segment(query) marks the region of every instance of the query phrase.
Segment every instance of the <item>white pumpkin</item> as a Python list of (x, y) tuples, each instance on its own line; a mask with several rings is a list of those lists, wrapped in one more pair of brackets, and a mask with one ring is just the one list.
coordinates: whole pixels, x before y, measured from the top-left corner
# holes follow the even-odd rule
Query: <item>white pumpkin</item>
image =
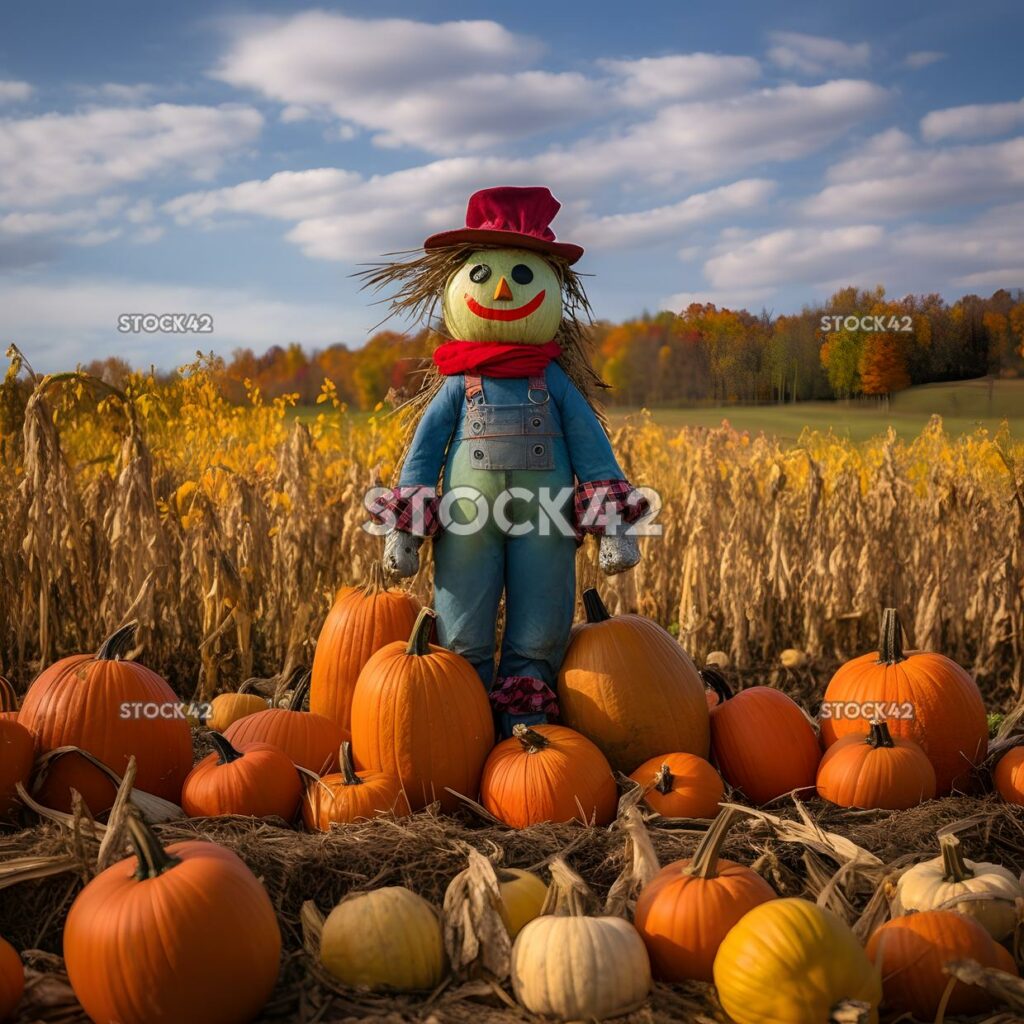
[(958, 839), (952, 835), (940, 836), (941, 856), (917, 865), (905, 871), (898, 881), (893, 909), (894, 917), (911, 912), (941, 909), (953, 910), (974, 918), (998, 941), (1004, 939), (1014, 930), (1019, 916), (1015, 900), (1024, 897), (1024, 887), (1009, 869), (994, 863), (970, 861), (963, 857)]

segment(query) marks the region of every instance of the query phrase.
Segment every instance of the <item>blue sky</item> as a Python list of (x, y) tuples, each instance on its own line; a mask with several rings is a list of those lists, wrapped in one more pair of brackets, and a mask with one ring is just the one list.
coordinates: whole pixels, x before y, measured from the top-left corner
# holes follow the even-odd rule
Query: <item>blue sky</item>
[[(390, 250), (415, 247), (429, 232), (461, 224), (469, 192), (494, 184), (547, 184), (564, 205), (554, 230), (588, 249), (578, 268), (595, 276), (588, 284), (596, 314), (616, 319), (699, 300), (789, 313), (845, 284), (958, 295), (1024, 285), (1024, 7), (1017, 1), (874, 3), (541, 3), (531, 0), (479, 9), (469, 22), (462, 4), (381, 2), (344, 4), (41, 2), (0, 9), (0, 342), (18, 342), (37, 369), (57, 369), (109, 353), (169, 368), (200, 349), (228, 353), (239, 345), (362, 343), (380, 315), (348, 277), (357, 265)], [(213, 335), (119, 335), (118, 313), (211, 313)]]

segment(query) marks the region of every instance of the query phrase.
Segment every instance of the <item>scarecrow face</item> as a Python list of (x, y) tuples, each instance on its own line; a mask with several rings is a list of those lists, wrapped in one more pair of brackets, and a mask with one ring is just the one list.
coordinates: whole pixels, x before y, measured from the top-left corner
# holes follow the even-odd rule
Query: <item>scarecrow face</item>
[(448, 280), (443, 301), (444, 321), (453, 340), (484, 341), (530, 344), (543, 344), (553, 339), (562, 319), (561, 284), (553, 268), (540, 254), (521, 249), (483, 249), (473, 253)]

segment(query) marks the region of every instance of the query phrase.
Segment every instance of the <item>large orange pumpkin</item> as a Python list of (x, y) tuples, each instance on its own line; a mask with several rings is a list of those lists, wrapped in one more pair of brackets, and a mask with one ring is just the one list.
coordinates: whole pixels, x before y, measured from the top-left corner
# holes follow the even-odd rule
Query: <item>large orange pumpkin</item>
[(755, 804), (764, 804), (794, 790), (813, 789), (821, 756), (821, 750), (813, 727), (798, 705), (781, 691), (765, 686), (750, 687), (734, 695), (723, 677), (715, 669), (705, 668), (701, 673), (722, 698), (710, 713), (712, 758), (726, 780)]
[[(77, 746), (89, 752), (119, 775), (123, 775), (132, 756), (137, 760), (136, 788), (174, 802), (179, 803), (181, 786), (193, 763), (191, 732), (177, 695), (159, 675), (137, 662), (122, 658), (134, 646), (137, 623), (131, 622), (111, 635), (94, 655), (75, 655), (62, 659), (41, 673), (28, 689), (18, 719), (33, 735), (37, 756), (64, 746)], [(48, 806), (67, 811), (71, 806), (70, 787), (80, 791), (94, 815), (110, 809), (116, 789), (102, 772), (75, 753), (61, 758), (36, 798)]]
[(665, 817), (700, 818), (713, 818), (718, 812), (718, 806), (724, 795), (724, 786), (721, 778), (713, 766), (706, 760), (687, 753), (671, 753), (646, 762), (629, 776), (632, 780), (649, 789), (643, 799), (651, 809)]
[(1024, 805), (1024, 746), (1015, 746), (1002, 755), (996, 764), (993, 776), (995, 787), (1004, 800), (1012, 804)]
[(310, 675), (307, 671), (296, 685), (286, 708), (269, 708), (236, 720), (223, 733), (231, 744), (240, 749), (253, 742), (266, 743), (279, 748), (297, 765), (319, 775), (333, 770), (337, 764), (337, 753), (341, 743), (350, 738), (347, 730), (333, 720), (302, 708), (309, 692)]
[(135, 854), (100, 873), (79, 893), (68, 914), (63, 931), (64, 958), (71, 987), (92, 1020), (125, 1024), (220, 1024), (253, 1020), (269, 998), (278, 977), (281, 939), (274, 908), (263, 886), (233, 851), (208, 841), (185, 841), (163, 848), (152, 832), (132, 815), (128, 825)]
[(0, 820), (11, 816), (20, 804), (17, 794), (17, 783), (27, 787), (34, 762), (33, 743), (31, 735), (19, 722), (0, 718)]
[(405, 816), (411, 812), (399, 779), (394, 775), (379, 771), (367, 770), (356, 772), (351, 758), (351, 743), (342, 743), (339, 758), (340, 771), (308, 783), (302, 805), (302, 817), (308, 830), (329, 831), (333, 822), (342, 824), (375, 817), (381, 814), (392, 813), (396, 816)]
[(388, 588), (380, 563), (375, 561), (371, 566), (369, 579), (364, 586), (345, 587), (340, 590), (320, 632), (313, 661), (310, 700), (310, 710), (336, 721), (346, 729), (350, 728), (352, 699), (359, 674), (371, 656), (389, 643), (408, 639), (420, 605), (407, 591)]
[(12, 1017), (24, 993), (24, 968), (18, 951), (0, 936), (0, 1022)]
[(903, 653), (902, 629), (896, 609), (884, 610), (878, 654), (865, 654), (841, 666), (827, 686), (821, 713), (821, 735), (827, 746), (852, 733), (864, 733), (867, 718), (887, 717), (893, 737), (914, 739), (926, 752), (936, 771), (937, 795), (947, 795), (954, 786), (966, 786), (972, 768), (986, 757), (988, 735), (986, 709), (976, 683), (967, 672), (951, 660), (939, 654), (924, 652)]
[(359, 676), (352, 705), (352, 739), (357, 768), (388, 772), (399, 778), (413, 811), (438, 799), (444, 811), (454, 810), (460, 803), (447, 789), (475, 798), (485, 760), (494, 743), (493, 718), (484, 686), (470, 663), (464, 657), (428, 642), (436, 615), (431, 609), (421, 609), (408, 642), (391, 643), (372, 656)]
[[(1012, 959), (975, 920), (951, 910), (929, 910), (895, 918), (875, 930), (866, 946), (868, 956), (880, 968), (883, 981), (883, 1003), (891, 1010), (912, 1014), (920, 1020), (933, 1020), (950, 979), (942, 967), (952, 961), (971, 959), (985, 967), (996, 968), (1017, 975), (1017, 969)], [(953, 986), (945, 1011), (947, 1015), (970, 1015), (987, 1011), (992, 1005), (992, 999), (983, 989), (957, 981)]]
[(737, 812), (724, 808), (704, 835), (692, 858), (676, 861), (661, 870), (644, 888), (637, 899), (634, 922), (647, 947), (655, 977), (663, 981), (678, 982), (693, 979), (708, 982), (713, 981), (713, 964), (719, 947), (726, 935), (742, 916), (755, 907), (776, 897), (776, 893), (764, 879), (748, 867), (719, 858), (719, 851)]
[(513, 727), (514, 736), (497, 744), (486, 760), (480, 786), (481, 802), (493, 814), (510, 827), (523, 828), (543, 822), (593, 821), (598, 825), (606, 825), (614, 818), (617, 804), (617, 789), (610, 765), (596, 745), (574, 730), (558, 725), (539, 725), (528, 727), (520, 723)]
[(700, 675), (688, 655), (672, 636), (651, 620), (632, 613), (611, 617), (595, 589), (583, 593), (587, 622), (575, 628), (558, 678), (558, 694), (562, 721), (597, 744), (614, 769), (628, 774), (644, 762), (666, 751), (682, 751), (706, 758), (708, 751), (708, 710)]
[(253, 742), (246, 744), (244, 751), (239, 751), (220, 733), (214, 732), (209, 735), (216, 751), (199, 762), (186, 779), (182, 789), (182, 808), (189, 817), (239, 815), (260, 818), (275, 816), (290, 822), (295, 815), (302, 793), (301, 780), (289, 756), (278, 748), (266, 743)]
[(825, 754), (818, 769), (817, 788), (819, 796), (842, 807), (870, 809), (905, 810), (935, 796), (936, 781), (934, 768), (919, 745), (912, 740), (892, 737), (886, 722), (873, 722), (867, 735), (848, 735), (831, 746)]

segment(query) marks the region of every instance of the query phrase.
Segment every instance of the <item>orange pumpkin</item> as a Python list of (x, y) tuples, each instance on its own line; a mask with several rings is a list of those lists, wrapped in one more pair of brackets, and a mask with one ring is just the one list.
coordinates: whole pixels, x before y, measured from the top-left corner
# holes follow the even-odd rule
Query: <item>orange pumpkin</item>
[(237, 691), (218, 694), (213, 697), (210, 706), (210, 713), (203, 722), (206, 727), (214, 731), (222, 733), (236, 721), (269, 708), (271, 702), (258, 694), (250, 692), (250, 688), (255, 680), (247, 679)]
[(233, 851), (209, 841), (178, 842), (164, 849), (148, 827), (132, 815), (127, 821), (135, 855), (113, 865), (88, 882), (68, 912), (63, 933), (64, 957), (70, 984), (91, 1020), (129, 1024), (219, 1024), (253, 1020), (269, 998), (278, 977), (281, 937), (274, 909), (264, 887)]
[(12, 682), (3, 676), (0, 676), (0, 720), (7, 719), (17, 720), (17, 698)]
[(322, 715), (301, 709), (309, 693), (310, 675), (307, 671), (296, 685), (286, 708), (269, 708), (236, 720), (223, 732), (229, 742), (240, 749), (251, 743), (267, 743), (280, 749), (298, 766), (318, 774), (332, 771), (337, 766), (337, 753), (341, 743), (350, 738), (347, 731), (336, 722)]
[(309, 709), (337, 722), (347, 730), (351, 727), (351, 705), (359, 673), (373, 654), (389, 643), (408, 639), (420, 605), (407, 591), (388, 588), (380, 563), (375, 561), (371, 566), (369, 580), (364, 586), (346, 587), (340, 590), (319, 634), (313, 662)]
[(633, 613), (611, 617), (595, 589), (583, 593), (587, 622), (575, 628), (559, 674), (558, 693), (562, 721), (598, 745), (615, 770), (627, 773), (666, 750), (688, 752), (705, 758), (708, 753), (708, 711), (701, 678), (692, 661), (675, 639), (653, 621)]
[[(911, 1014), (922, 1020), (934, 1020), (950, 978), (942, 968), (951, 961), (971, 959), (986, 967), (996, 968), (1017, 975), (1017, 969), (1011, 958), (976, 921), (954, 911), (930, 910), (894, 918), (874, 931), (867, 944), (867, 955), (880, 968), (883, 980), (883, 1002), (890, 1010)], [(992, 999), (983, 989), (956, 981), (944, 1011), (949, 1015), (971, 1015), (991, 1009)]]
[(221, 733), (213, 732), (209, 736), (216, 750), (199, 762), (186, 779), (182, 791), (182, 809), (191, 817), (238, 815), (260, 818), (276, 816), (291, 822), (303, 793), (300, 777), (288, 755), (270, 744), (256, 742), (248, 743), (243, 751), (238, 751)]
[(1024, 746), (1018, 746), (1010, 749), (999, 759), (994, 770), (993, 779), (996, 789), (1005, 801), (1015, 804), (1024, 805)]
[(967, 672), (951, 660), (939, 654), (924, 652), (903, 653), (902, 628), (895, 608), (884, 610), (878, 653), (865, 654), (841, 666), (828, 685), (824, 696), (821, 730), (823, 740), (829, 746), (848, 734), (864, 733), (865, 717), (857, 717), (861, 708), (868, 718), (886, 716), (894, 737), (913, 739), (920, 745), (935, 767), (937, 796), (947, 795), (955, 785), (966, 786), (972, 768), (986, 757), (988, 736), (986, 710), (976, 683)]
[(352, 738), (357, 768), (381, 771), (397, 776), (414, 811), (438, 799), (444, 811), (453, 811), (460, 803), (447, 789), (472, 797), (477, 795), (483, 764), (494, 742), (493, 718), (484, 685), (470, 663), (464, 657), (428, 642), (436, 615), (430, 609), (421, 609), (408, 642), (390, 643), (371, 657), (358, 678), (352, 705)]
[(935, 770), (919, 745), (911, 739), (893, 739), (886, 722), (873, 722), (866, 736), (848, 735), (829, 748), (820, 764), (817, 777), (817, 788), (819, 796), (839, 806), (853, 808), (899, 810), (908, 809), (934, 797), (936, 786)]
[(794, 790), (814, 788), (821, 752), (813, 726), (798, 705), (779, 690), (764, 686), (750, 687), (734, 695), (723, 677), (715, 669), (705, 668), (701, 675), (720, 693), (721, 701), (710, 714), (712, 756), (725, 780), (756, 804), (764, 804)]
[(713, 965), (720, 943), (740, 918), (755, 907), (776, 897), (775, 891), (761, 876), (745, 866), (719, 858), (719, 851), (737, 812), (728, 808), (722, 810), (703, 837), (692, 858), (676, 861), (661, 870), (644, 888), (637, 899), (634, 922), (647, 947), (655, 977), (663, 981), (678, 982), (692, 979), (708, 982), (713, 981)]
[(0, 1021), (12, 1018), (24, 992), (24, 968), (18, 952), (0, 936)]
[(643, 799), (651, 809), (665, 817), (696, 818), (713, 818), (718, 812), (718, 806), (724, 795), (724, 786), (721, 778), (709, 761), (686, 753), (673, 753), (650, 759), (629, 776), (632, 780), (649, 789)]
[(507, 825), (518, 829), (544, 822), (565, 822), (583, 819), (585, 823), (607, 824), (614, 818), (617, 804), (617, 789), (610, 765), (597, 746), (572, 729), (557, 725), (539, 725), (528, 727), (520, 723), (513, 726), (513, 736), (499, 743), (487, 757), (480, 786), (481, 800), (486, 809)]
[(333, 822), (342, 824), (375, 817), (383, 813), (392, 813), (398, 816), (409, 815), (410, 809), (399, 779), (395, 776), (381, 771), (366, 770), (356, 773), (352, 762), (351, 743), (342, 742), (339, 756), (340, 772), (312, 781), (307, 785), (302, 805), (302, 817), (308, 830), (329, 831)]
[(30, 733), (17, 721), (0, 719), (0, 819), (8, 818), (16, 811), (20, 804), (16, 789), (18, 782), (27, 787), (34, 762), (33, 741)]
[[(180, 801), (181, 786), (192, 765), (191, 731), (175, 692), (159, 675), (137, 662), (122, 657), (134, 646), (137, 623), (129, 623), (110, 636), (95, 655), (75, 655), (62, 659), (41, 673), (30, 685), (17, 720), (32, 733), (37, 756), (67, 745), (83, 748), (122, 776), (132, 755), (136, 756), (136, 788), (176, 803)], [(62, 757), (35, 798), (48, 806), (70, 811), (72, 787), (80, 791), (94, 815), (110, 809), (116, 790), (103, 773), (77, 754)]]

